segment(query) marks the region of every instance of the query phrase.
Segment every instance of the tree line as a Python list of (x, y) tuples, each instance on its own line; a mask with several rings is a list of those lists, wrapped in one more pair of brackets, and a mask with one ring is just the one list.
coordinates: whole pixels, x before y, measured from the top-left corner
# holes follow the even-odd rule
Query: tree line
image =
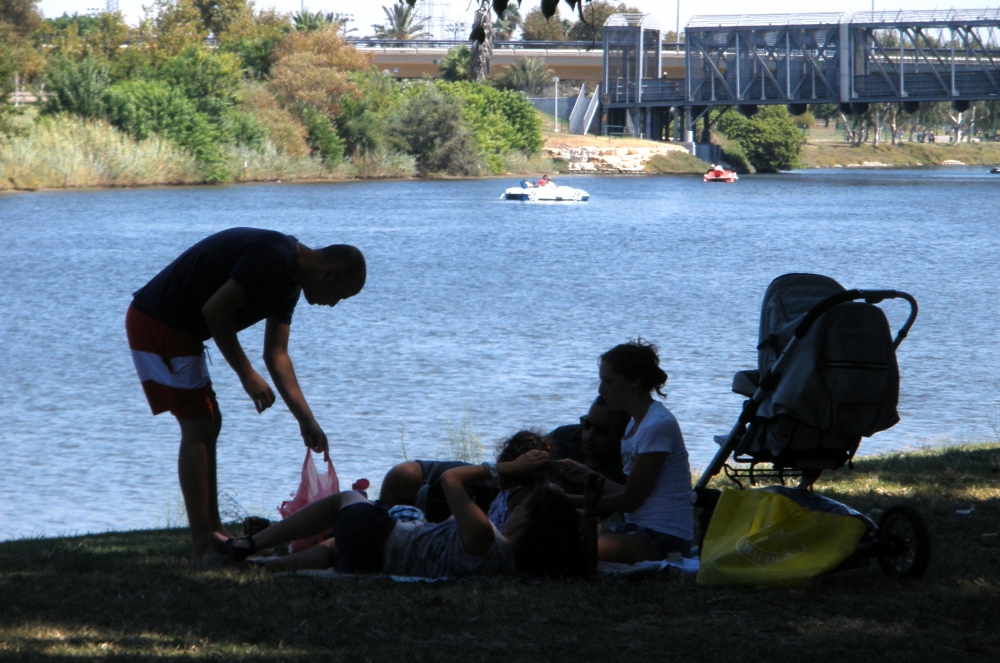
[(119, 13), (42, 19), (35, 0), (3, 0), (0, 9), (0, 140), (27, 129), (9, 102), (15, 73), (40, 99), (42, 117), (63, 115), (108, 124), (139, 142), (154, 136), (165, 138), (195, 156), (205, 182), (230, 180), (233, 150), (268, 151), (315, 159), (332, 168), (344, 161), (374, 154), (408, 155), (420, 174), (472, 175), (504, 172), (507, 162), (539, 153), (542, 143), (540, 119), (522, 93), (461, 79), (400, 81), (374, 67), (369, 57), (353, 48), (344, 38), (345, 24), (342, 15), (283, 14), (273, 10), (256, 10), (248, 0), (155, 0), (136, 26), (127, 25)]

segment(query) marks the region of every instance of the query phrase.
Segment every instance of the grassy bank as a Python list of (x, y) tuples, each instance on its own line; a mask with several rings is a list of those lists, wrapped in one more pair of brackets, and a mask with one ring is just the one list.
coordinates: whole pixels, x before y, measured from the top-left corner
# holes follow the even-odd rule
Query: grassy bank
[[(933, 542), (932, 566), (923, 580), (906, 584), (888, 580), (875, 567), (821, 577), (805, 590), (698, 588), (691, 579), (659, 577), (638, 581), (619, 580), (542, 582), (520, 579), (471, 580), (412, 586), (369, 577), (335, 580), (277, 577), (232, 571), (197, 572), (187, 569), (185, 530), (147, 531), (0, 543), (0, 659), (7, 661), (58, 661), (83, 657), (146, 661), (168, 656), (182, 660), (380, 661), (459, 660), (549, 661), (554, 660), (663, 661), (778, 660), (885, 661), (995, 660), (1000, 648), (994, 617), (1000, 594), (1000, 444), (989, 444), (860, 459), (854, 470), (832, 473), (821, 482), (822, 492), (865, 511), (903, 502), (919, 509), (928, 520)], [(970, 516), (955, 512), (975, 505)]]
[(948, 160), (959, 161), (965, 164), (991, 166), (1000, 164), (1000, 143), (957, 144), (904, 142), (898, 145), (884, 144), (877, 147), (867, 144), (856, 147), (841, 141), (810, 141), (802, 149), (800, 159), (804, 168), (848, 166), (877, 163), (896, 167), (938, 165)]

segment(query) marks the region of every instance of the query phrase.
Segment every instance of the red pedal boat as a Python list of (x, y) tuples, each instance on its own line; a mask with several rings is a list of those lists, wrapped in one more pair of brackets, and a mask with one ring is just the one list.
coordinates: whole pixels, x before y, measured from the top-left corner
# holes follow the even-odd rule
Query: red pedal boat
[(721, 182), (732, 183), (738, 181), (738, 176), (736, 172), (731, 170), (727, 170), (717, 166), (715, 166), (703, 175), (704, 182)]

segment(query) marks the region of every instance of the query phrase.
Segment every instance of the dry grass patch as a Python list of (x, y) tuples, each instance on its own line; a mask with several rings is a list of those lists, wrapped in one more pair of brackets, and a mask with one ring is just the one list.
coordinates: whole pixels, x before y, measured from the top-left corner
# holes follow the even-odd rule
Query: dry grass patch
[(668, 173), (675, 174), (704, 174), (710, 165), (686, 152), (677, 151), (662, 155), (658, 154), (652, 156), (645, 166), (645, 173), (651, 173), (664, 174)]
[(947, 160), (955, 160), (971, 165), (995, 165), (1000, 163), (1000, 143), (983, 143), (973, 144), (963, 143), (955, 145), (905, 142), (898, 145), (885, 144), (875, 147), (869, 144), (856, 146), (843, 142), (811, 142), (803, 146), (800, 159), (804, 168), (859, 165), (865, 162), (878, 162), (892, 166), (938, 165)]
[(63, 116), (43, 118), (28, 134), (0, 140), (0, 189), (24, 189), (125, 186), (163, 184), (188, 184), (203, 181), (196, 162), (192, 155), (168, 141), (155, 136), (138, 142), (104, 122), (89, 121)]

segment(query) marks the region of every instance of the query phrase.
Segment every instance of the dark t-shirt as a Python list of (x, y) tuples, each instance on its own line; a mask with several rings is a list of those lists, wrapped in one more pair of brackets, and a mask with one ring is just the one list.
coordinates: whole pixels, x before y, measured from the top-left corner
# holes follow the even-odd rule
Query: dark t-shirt
[[(582, 427), (578, 423), (559, 427), (551, 431), (546, 437), (552, 442), (551, 457), (556, 460), (566, 458), (582, 463), (584, 459), (584, 453), (582, 439)], [(625, 479), (620, 457), (608, 459), (604, 462), (591, 468), (612, 481), (624, 485)], [(574, 486), (572, 490), (577, 493), (582, 487)], [(570, 490), (567, 486), (562, 486)]]
[(209, 339), (211, 334), (201, 310), (210, 297), (232, 277), (247, 292), (248, 302), (235, 313), (236, 330), (242, 330), (270, 316), (289, 325), (301, 290), (291, 277), (298, 242), (294, 237), (273, 231), (248, 228), (232, 228), (209, 236), (188, 249), (143, 287), (134, 293), (133, 306), (153, 318), (200, 341)]

